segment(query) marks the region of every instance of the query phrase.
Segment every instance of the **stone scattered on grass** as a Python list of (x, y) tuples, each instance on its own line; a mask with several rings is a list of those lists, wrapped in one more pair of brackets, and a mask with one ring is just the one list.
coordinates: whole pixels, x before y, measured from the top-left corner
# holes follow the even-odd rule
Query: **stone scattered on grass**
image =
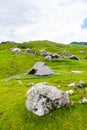
[(75, 86), (75, 82), (68, 84), (69, 87), (74, 87)]
[(87, 97), (85, 97), (78, 103), (87, 103)]
[(81, 73), (85, 72), (84, 71), (76, 70), (72, 70), (71, 72), (80, 74)]
[(81, 80), (80, 80), (78, 84), (76, 86), (80, 88), (83, 88), (85, 84), (85, 82)]
[(73, 55), (69, 57), (71, 58), (69, 59), (76, 60), (80, 60), (77, 56)]
[(71, 95), (75, 92), (72, 90), (67, 90), (66, 93), (70, 95)]
[(10, 48), (11, 51), (15, 53), (18, 53), (22, 51), (18, 48)]
[(51, 55), (47, 55), (45, 58), (45, 60), (51, 61), (52, 59)]
[(58, 90), (56, 87), (52, 86), (48, 85), (50, 84), (44, 83), (39, 83), (35, 85), (27, 92), (26, 108), (30, 111), (31, 111), (35, 114), (39, 116), (43, 116), (47, 114), (49, 114), (50, 111), (54, 109), (57, 109), (61, 107), (69, 104), (70, 103), (69, 98), (67, 93), (61, 90)]

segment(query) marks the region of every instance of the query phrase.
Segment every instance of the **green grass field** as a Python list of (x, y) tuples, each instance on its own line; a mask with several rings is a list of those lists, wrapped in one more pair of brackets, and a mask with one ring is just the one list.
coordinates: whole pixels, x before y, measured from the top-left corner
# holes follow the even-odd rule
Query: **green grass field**
[[(0, 130), (78, 130), (87, 130), (87, 103), (83, 104), (78, 103), (83, 97), (87, 97), (87, 91), (85, 91), (86, 85), (82, 88), (79, 88), (78, 90), (73, 87), (68, 87), (68, 84), (74, 82), (78, 83), (80, 81), (78, 80), (83, 80), (86, 84), (87, 82), (87, 60), (83, 59), (87, 56), (87, 46), (67, 45), (59, 44), (48, 41), (34, 41), (32, 42), (25, 42), (22, 44), (11, 43), (1, 44), (0, 47)], [(41, 82), (47, 82), (52, 85), (56, 86), (58, 89), (66, 91), (67, 90), (72, 89), (74, 92), (74, 94), (70, 96), (70, 100), (75, 102), (74, 106), (71, 106), (67, 108), (61, 108), (57, 110), (53, 111), (48, 115), (41, 117), (39, 117), (31, 112), (27, 111), (25, 104), (27, 97), (26, 98), (26, 93), (31, 87), (32, 86), (28, 84), (30, 83), (34, 83), (35, 84)], [(36, 51), (43, 49), (45, 49), (50, 52), (52, 53), (56, 53), (57, 51), (61, 51), (62, 53), (65, 49), (66, 50), (71, 54), (78, 56), (81, 59), (78, 61), (68, 59), (64, 60), (46, 61), (43, 56), (37, 55), (28, 54), (24, 52), (24, 49), (28, 47)], [(38, 61), (46, 62), (47, 64), (55, 73), (53, 76), (38, 77), (34, 75), (32, 76), (27, 75), (28, 70), (37, 62)], [(18, 47), (22, 50), (19, 54), (15, 54), (9, 50), (13, 47)], [(74, 73), (70, 72), (73, 70), (78, 70), (83, 71), (85, 72), (78, 74), (79, 73)], [(82, 49), (84, 52), (83, 54), (79, 54)]]

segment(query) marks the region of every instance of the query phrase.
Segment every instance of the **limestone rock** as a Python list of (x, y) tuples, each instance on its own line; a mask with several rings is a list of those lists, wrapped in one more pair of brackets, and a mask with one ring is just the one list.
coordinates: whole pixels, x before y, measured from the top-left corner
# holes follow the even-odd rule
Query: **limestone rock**
[(59, 90), (55, 87), (53, 86), (48, 85), (50, 84), (44, 83), (40, 83), (35, 85), (27, 92), (27, 95), (26, 106), (28, 110), (33, 112), (35, 114), (39, 116), (43, 116), (44, 115), (49, 114), (50, 110), (55, 109), (57, 109), (61, 107), (69, 104), (70, 103), (68, 95), (66, 92)]
[(47, 55), (45, 58), (46, 60), (51, 61), (52, 59), (51, 55)]
[(78, 84), (77, 83), (77, 87), (82, 88), (84, 87), (85, 83), (84, 81), (80, 80)]
[(87, 103), (87, 97), (85, 97), (79, 102), (82, 103)]
[(15, 53), (18, 53), (22, 51), (18, 48), (10, 48), (11, 51)]
[(75, 60), (79, 60), (79, 58), (77, 56), (73, 55), (69, 57), (71, 58), (69, 59)]
[(71, 95), (75, 92), (72, 90), (67, 90), (66, 93), (70, 95)]
[(68, 84), (68, 87), (74, 87), (75, 86), (75, 82)]

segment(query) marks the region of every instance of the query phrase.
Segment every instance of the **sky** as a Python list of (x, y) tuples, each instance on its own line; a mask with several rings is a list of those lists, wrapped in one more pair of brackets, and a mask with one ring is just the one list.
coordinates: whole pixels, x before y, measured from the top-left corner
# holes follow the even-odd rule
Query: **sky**
[(5, 41), (11, 41), (20, 42), (38, 40), (47, 40), (54, 41), (60, 43), (64, 43), (66, 44), (75, 41), (86, 41), (87, 43), (87, 0), (0, 0), (0, 42)]

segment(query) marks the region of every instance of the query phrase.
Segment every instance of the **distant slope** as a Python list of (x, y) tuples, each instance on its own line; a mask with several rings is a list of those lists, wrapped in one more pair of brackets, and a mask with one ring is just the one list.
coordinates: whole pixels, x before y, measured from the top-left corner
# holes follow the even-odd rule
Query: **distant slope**
[(87, 45), (87, 42), (79, 42), (73, 41), (75, 42), (71, 42), (71, 44), (82, 45)]

